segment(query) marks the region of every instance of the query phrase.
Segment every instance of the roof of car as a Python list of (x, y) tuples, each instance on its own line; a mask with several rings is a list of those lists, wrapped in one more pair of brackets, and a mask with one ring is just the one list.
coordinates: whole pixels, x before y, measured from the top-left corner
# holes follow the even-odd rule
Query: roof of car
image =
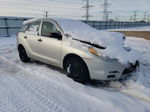
[(54, 20), (51, 18), (38, 18), (34, 19), (30, 19), (23, 22), (23, 24), (27, 24), (32, 23), (39, 20), (39, 21), (42, 20), (46, 20), (44, 21), (48, 20), (46, 21), (50, 20)]

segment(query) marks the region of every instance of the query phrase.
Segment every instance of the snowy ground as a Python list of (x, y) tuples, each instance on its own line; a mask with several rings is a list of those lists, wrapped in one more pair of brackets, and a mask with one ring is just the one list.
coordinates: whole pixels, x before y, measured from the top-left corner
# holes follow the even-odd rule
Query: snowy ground
[(142, 39), (131, 38), (127, 38), (126, 45), (131, 46), (136, 49), (142, 54), (140, 62), (141, 64), (139, 70), (135, 73), (133, 73), (131, 77), (127, 80), (121, 83), (116, 81), (110, 83), (109, 85), (105, 86), (99, 84), (97, 85), (93, 85), (89, 84), (85, 85), (80, 84), (67, 77), (63, 71), (57, 68), (52, 67), (42, 63), (34, 61), (29, 63), (22, 63), (19, 59), (18, 54), (16, 48), (16, 41), (14, 36), (10, 38), (0, 38), (0, 111), (5, 112), (66, 112), (150, 112), (150, 51), (150, 41)]

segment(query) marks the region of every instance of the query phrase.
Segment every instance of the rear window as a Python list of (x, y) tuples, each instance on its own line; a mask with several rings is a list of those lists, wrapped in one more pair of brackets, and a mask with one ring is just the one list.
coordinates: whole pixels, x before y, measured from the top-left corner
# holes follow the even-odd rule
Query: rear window
[(22, 26), (20, 32), (25, 32), (29, 24), (25, 24), (23, 25)]
[(42, 22), (38, 21), (35, 21), (37, 22), (30, 23), (25, 29), (25, 33), (31, 34), (34, 35), (38, 35), (39, 33), (40, 23)]

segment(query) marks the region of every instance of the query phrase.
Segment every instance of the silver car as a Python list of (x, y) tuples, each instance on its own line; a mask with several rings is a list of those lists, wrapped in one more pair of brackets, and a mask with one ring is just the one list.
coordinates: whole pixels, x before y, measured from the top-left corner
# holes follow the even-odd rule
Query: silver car
[[(33, 59), (49, 64), (59, 67), (65, 70), (67, 73), (69, 77), (78, 82), (85, 83), (91, 80), (113, 80), (121, 78), (125, 76), (129, 73), (135, 70), (138, 65), (138, 61), (135, 62), (137, 63), (131, 63), (127, 65), (123, 64), (120, 63), (117, 59), (113, 59), (105, 57), (103, 57), (97, 53), (97, 50), (101, 51), (105, 49), (105, 47), (86, 41), (74, 38), (71, 37), (71, 34), (64, 32), (64, 30), (58, 22), (53, 18), (42, 18), (40, 19), (35, 19), (29, 20), (23, 23), (21, 30), (18, 34), (17, 41), (19, 56), (22, 62), (27, 62)], [(71, 28), (75, 26), (69, 24), (68, 26)]]

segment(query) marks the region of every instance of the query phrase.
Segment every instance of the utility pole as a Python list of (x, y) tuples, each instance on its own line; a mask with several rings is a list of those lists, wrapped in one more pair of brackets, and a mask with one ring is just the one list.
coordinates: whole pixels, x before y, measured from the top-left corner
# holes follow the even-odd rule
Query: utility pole
[(144, 16), (143, 21), (145, 21), (146, 23), (147, 12), (144, 12)]
[(148, 14), (147, 21), (148, 22), (150, 22), (150, 14)]
[(115, 21), (119, 21), (119, 16), (115, 16)]
[(132, 22), (132, 20), (133, 16), (131, 14), (130, 18), (130, 22)]
[(133, 17), (133, 21), (136, 22), (137, 15), (137, 11), (132, 12), (134, 13)]
[(89, 0), (83, 0), (86, 1), (86, 5), (81, 8), (85, 8), (86, 9), (86, 13), (83, 17), (87, 18), (86, 19), (86, 21), (88, 21), (90, 16), (91, 17), (93, 16), (89, 14), (89, 9), (94, 6), (89, 4)]
[(104, 0), (104, 5), (103, 3), (104, 8), (103, 15), (103, 21), (108, 21), (109, 19), (109, 13), (111, 13), (111, 11), (108, 11), (108, 6), (111, 4), (108, 4), (108, 0)]
[(47, 19), (48, 15), (49, 12), (48, 11), (44, 11), (45, 15), (44, 13), (44, 17), (46, 17)]

